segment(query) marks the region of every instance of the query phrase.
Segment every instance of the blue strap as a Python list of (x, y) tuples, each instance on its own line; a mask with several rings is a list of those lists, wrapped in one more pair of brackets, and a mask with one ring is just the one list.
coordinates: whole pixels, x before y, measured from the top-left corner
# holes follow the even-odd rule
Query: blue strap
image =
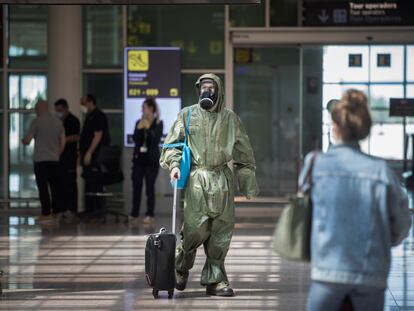
[(188, 109), (188, 114), (187, 119), (185, 132), (184, 143), (185, 144), (187, 143), (187, 139), (189, 127), (190, 119), (191, 111), (192, 110)]
[(165, 148), (172, 148), (183, 147), (187, 144), (188, 128), (189, 130), (190, 116), (191, 112), (189, 108), (188, 111), (188, 113), (186, 125), (185, 130), (185, 134), (184, 141), (185, 142), (181, 143), (165, 144), (164, 143), (162, 147)]
[(173, 148), (182, 147), (186, 144), (184, 143), (175, 143), (173, 144), (163, 144), (163, 148)]

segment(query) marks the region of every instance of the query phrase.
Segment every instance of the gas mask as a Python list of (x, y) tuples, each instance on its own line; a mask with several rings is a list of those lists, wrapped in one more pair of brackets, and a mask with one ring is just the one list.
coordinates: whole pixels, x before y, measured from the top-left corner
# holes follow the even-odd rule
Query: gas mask
[(215, 99), (215, 94), (210, 91), (205, 91), (201, 93), (199, 99), (199, 103), (202, 109), (207, 110), (211, 110), (213, 107), (215, 103), (216, 97)]

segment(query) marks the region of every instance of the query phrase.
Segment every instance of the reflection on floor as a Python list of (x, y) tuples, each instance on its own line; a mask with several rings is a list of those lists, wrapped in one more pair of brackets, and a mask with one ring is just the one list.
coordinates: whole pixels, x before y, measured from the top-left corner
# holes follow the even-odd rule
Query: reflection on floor
[[(176, 292), (174, 299), (168, 300), (165, 293), (161, 293), (161, 298), (155, 301), (144, 279), (144, 248), (147, 234), (162, 226), (169, 226), (169, 219), (165, 217), (158, 218), (153, 228), (141, 226), (131, 228), (124, 224), (117, 224), (111, 220), (106, 224), (61, 224), (57, 226), (38, 226), (32, 217), (1, 215), (0, 264), (6, 274), (3, 278), (4, 295), (0, 303), (0, 310), (99, 310), (103, 311), (116, 310), (304, 310), (309, 282), (309, 266), (305, 264), (288, 262), (273, 254), (270, 249), (270, 239), (277, 216), (281, 210), (277, 208), (254, 208), (244, 207), (237, 210), (237, 223), (234, 237), (226, 263), (228, 274), (236, 293), (235, 297), (229, 298), (207, 297), (204, 288), (199, 285), (200, 274), (204, 261), (204, 251), (200, 248), (195, 265), (191, 273), (187, 291)], [(389, 290), (387, 291), (386, 310), (414, 310), (414, 240), (411, 236), (404, 244), (393, 251), (394, 258)]]

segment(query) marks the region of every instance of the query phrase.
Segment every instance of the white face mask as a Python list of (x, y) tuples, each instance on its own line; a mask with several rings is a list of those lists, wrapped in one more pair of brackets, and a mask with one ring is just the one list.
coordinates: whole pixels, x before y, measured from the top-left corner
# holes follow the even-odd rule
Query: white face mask
[(85, 114), (87, 114), (88, 110), (85, 106), (81, 105), (81, 112)]
[(331, 126), (329, 132), (329, 139), (331, 144), (333, 145), (337, 145), (341, 143), (341, 140), (338, 140), (335, 135), (333, 131), (333, 126)]
[(62, 112), (56, 112), (55, 114), (57, 118), (62, 119), (63, 119), (64, 115)]

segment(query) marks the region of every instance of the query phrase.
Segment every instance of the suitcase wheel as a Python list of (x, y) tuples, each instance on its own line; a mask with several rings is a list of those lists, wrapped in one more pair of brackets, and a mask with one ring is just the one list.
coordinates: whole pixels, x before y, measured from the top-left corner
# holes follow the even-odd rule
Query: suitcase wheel
[(168, 292), (168, 299), (172, 299), (173, 298), (174, 290), (174, 289), (170, 290)]
[(154, 299), (158, 299), (159, 297), (159, 291), (155, 289), (154, 288), (152, 292)]

